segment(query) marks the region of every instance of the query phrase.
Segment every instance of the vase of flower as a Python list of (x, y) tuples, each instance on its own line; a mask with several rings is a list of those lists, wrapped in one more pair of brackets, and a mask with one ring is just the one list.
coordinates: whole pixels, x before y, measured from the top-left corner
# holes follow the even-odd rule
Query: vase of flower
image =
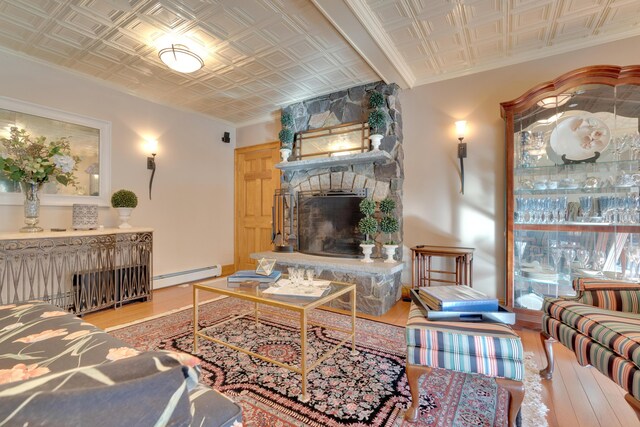
[(360, 246), (362, 248), (363, 254), (364, 257), (360, 261), (366, 263), (370, 263), (374, 262), (371, 258), (371, 257), (375, 244), (361, 243)]
[(392, 244), (394, 245), (386, 244), (382, 246), (386, 256), (386, 259), (383, 261), (386, 263), (394, 263), (396, 262), (394, 258), (394, 256), (398, 247), (398, 245)]
[(65, 186), (70, 185), (77, 188), (77, 180), (74, 173), (77, 169), (77, 164), (81, 158), (72, 155), (70, 142), (68, 137), (62, 137), (48, 142), (46, 136), (33, 137), (24, 129), (11, 126), (9, 137), (0, 137), (0, 173), (10, 180), (19, 184), (25, 198), (24, 207), (26, 227), (21, 228), (20, 232), (39, 232), (44, 230), (38, 225), (40, 204), (38, 193), (44, 183), (57, 183)]
[(42, 232), (43, 228), (37, 225), (39, 221), (39, 215), (40, 201), (38, 195), (43, 183), (33, 182), (25, 182), (21, 181), (19, 184), (24, 197), (24, 219), (26, 226), (21, 228), (20, 232), (30, 233), (35, 232)]

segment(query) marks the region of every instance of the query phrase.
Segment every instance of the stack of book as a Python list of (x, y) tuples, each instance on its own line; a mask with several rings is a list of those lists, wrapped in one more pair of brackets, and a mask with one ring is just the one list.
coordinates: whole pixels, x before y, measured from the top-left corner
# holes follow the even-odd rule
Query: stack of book
[(241, 283), (250, 281), (255, 282), (259, 282), (259, 288), (266, 288), (270, 286), (270, 284), (275, 282), (279, 279), (281, 275), (281, 271), (273, 271), (268, 275), (257, 274), (254, 270), (240, 270), (227, 277), (227, 282), (229, 287), (240, 287)]
[(456, 312), (487, 312), (499, 310), (499, 304), (497, 298), (492, 298), (481, 292), (464, 285), (453, 286), (419, 287), (419, 296), (430, 308), (434, 310)]

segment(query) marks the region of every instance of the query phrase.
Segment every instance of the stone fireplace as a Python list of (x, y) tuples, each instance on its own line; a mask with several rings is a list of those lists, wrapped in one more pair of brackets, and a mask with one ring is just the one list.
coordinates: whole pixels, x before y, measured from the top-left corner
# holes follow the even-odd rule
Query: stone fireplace
[[(317, 278), (354, 283), (357, 287), (357, 311), (373, 315), (383, 315), (400, 297), (402, 262), (402, 249), (398, 250), (395, 263), (383, 263), (380, 248), (374, 253), (375, 263), (367, 264), (353, 258), (361, 255), (359, 244), (363, 239), (356, 227), (361, 215), (357, 206), (366, 194), (378, 202), (388, 197), (396, 202), (396, 215), (400, 223), (400, 230), (392, 236), (377, 235), (375, 239), (379, 248), (389, 237), (402, 247), (402, 192), (403, 178), (402, 121), (398, 85), (380, 82), (356, 87), (283, 107), (283, 113), (290, 113), (294, 119), (296, 132), (367, 121), (369, 110), (368, 106), (370, 94), (374, 91), (382, 93), (385, 100), (384, 110), (387, 126), (380, 150), (337, 157), (313, 158), (280, 163), (276, 166), (283, 171), (281, 186), (282, 191), (296, 195), (295, 228), (298, 245), (296, 253), (266, 252), (252, 254), (252, 259), (273, 258), (277, 261), (276, 268), (285, 271), (290, 266), (316, 269)], [(331, 307), (349, 309), (348, 295), (343, 299), (332, 300)]]

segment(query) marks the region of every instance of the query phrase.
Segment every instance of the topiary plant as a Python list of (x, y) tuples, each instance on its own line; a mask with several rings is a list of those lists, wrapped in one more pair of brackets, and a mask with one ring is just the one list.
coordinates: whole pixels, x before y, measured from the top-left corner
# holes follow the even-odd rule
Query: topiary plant
[(358, 223), (358, 228), (360, 232), (365, 235), (365, 239), (364, 244), (374, 244), (373, 240), (368, 237), (374, 234), (378, 231), (378, 223), (374, 217), (372, 216), (375, 212), (376, 204), (374, 200), (370, 198), (365, 198), (361, 200), (359, 206), (360, 212), (365, 215)]
[(291, 149), (293, 145), (294, 136), (294, 132), (291, 128), (294, 124), (291, 114), (287, 113), (282, 113), (281, 118), (282, 129), (279, 133), (279, 139), (281, 143), (281, 147), (284, 148)]
[(369, 236), (375, 234), (378, 230), (378, 222), (373, 217), (369, 216), (365, 216), (360, 220), (358, 224), (358, 228), (361, 233), (365, 235), (365, 240), (362, 244), (372, 244), (374, 243), (372, 239), (369, 239)]
[(384, 233), (388, 235), (385, 245), (395, 245), (396, 243), (391, 240), (391, 234), (397, 232), (399, 228), (399, 220), (392, 214), (396, 207), (396, 202), (390, 198), (386, 198), (380, 202), (379, 206), (380, 210), (384, 215), (380, 222), (380, 230)]
[(138, 203), (138, 199), (135, 193), (129, 190), (122, 189), (113, 193), (111, 200), (112, 207), (117, 208), (135, 208)]
[(387, 215), (391, 214), (396, 207), (396, 204), (394, 200), (390, 198), (386, 198), (380, 202), (379, 208), (381, 212)]
[(378, 109), (371, 111), (368, 118), (368, 122), (371, 134), (383, 134), (386, 124), (385, 116), (382, 110)]
[(389, 236), (387, 242), (384, 243), (387, 245), (392, 245), (397, 244), (389, 238), (391, 234), (397, 232), (399, 228), (399, 224), (398, 219), (390, 215), (386, 215), (381, 219), (380, 224), (380, 230), (385, 233)]
[(376, 205), (374, 200), (370, 198), (365, 198), (360, 202), (359, 206), (360, 212), (364, 214), (366, 216), (370, 216), (374, 214)]
[(289, 148), (289, 149), (293, 146), (294, 133), (291, 129), (285, 128), (279, 132), (279, 137), (281, 144), (282, 148)]
[(281, 118), (281, 125), (285, 128), (289, 128), (293, 127), (294, 123), (292, 115), (289, 113), (282, 113)]
[(375, 91), (371, 93), (369, 101), (369, 107), (374, 109), (378, 109), (384, 105), (384, 96), (379, 92)]

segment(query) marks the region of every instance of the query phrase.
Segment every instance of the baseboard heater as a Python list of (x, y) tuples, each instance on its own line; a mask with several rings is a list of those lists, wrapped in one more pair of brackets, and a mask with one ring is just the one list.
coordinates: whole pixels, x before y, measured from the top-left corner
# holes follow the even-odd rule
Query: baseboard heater
[(208, 278), (217, 277), (221, 275), (221, 265), (214, 265), (205, 267), (199, 268), (178, 272), (164, 274), (153, 277), (153, 289), (158, 289), (179, 284), (191, 282)]

